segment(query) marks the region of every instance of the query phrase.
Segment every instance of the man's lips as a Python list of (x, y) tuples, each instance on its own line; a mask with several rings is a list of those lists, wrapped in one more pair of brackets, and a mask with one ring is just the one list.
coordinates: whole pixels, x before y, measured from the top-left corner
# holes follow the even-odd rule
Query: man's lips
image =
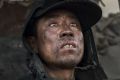
[(66, 41), (68, 42), (64, 42), (60, 45), (60, 49), (64, 49), (62, 48), (66, 49), (70, 49), (78, 47), (77, 46), (76, 42), (74, 41)]

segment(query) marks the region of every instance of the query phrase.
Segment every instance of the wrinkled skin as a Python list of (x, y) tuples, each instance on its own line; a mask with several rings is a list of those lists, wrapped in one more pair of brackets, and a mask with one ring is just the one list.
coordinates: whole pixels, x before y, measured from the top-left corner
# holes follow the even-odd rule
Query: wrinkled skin
[[(55, 11), (48, 14), (47, 14), (43, 17), (37, 22), (36, 31), (37, 32), (36, 35), (37, 35), (34, 40), (35, 44), (36, 47), (35, 47), (37, 51), (40, 56), (40, 57), (46, 66), (48, 66), (52, 68), (71, 68), (75, 67), (81, 60), (83, 55), (84, 47), (84, 42), (83, 35), (80, 23), (74, 15), (68, 11), (62, 10), (58, 11)], [(73, 47), (71, 48), (66, 48), (63, 46), (68, 45), (66, 44), (73, 45)]]

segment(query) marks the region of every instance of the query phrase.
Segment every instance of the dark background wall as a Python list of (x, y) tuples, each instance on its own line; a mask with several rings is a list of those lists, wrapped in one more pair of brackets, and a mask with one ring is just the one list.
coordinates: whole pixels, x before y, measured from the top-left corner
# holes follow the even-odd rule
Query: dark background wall
[(0, 4), (1, 2), (0, 15), (0, 80), (17, 80), (24, 76), (28, 73), (26, 65), (26, 51), (23, 46), (22, 43), (21, 38), (21, 34), (24, 27), (24, 24), (26, 20), (26, 15), (28, 14), (30, 5), (31, 5), (31, 4), (30, 0), (29, 2), (11, 1), (11, 2), (3, 0), (3, 3), (1, 0)]

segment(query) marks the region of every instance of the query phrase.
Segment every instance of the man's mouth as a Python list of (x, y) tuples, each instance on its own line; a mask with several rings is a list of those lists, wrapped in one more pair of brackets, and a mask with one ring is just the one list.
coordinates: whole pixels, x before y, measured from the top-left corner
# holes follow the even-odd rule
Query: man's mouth
[(63, 49), (71, 49), (76, 48), (76, 46), (75, 42), (66, 42), (68, 43), (63, 43), (60, 48)]
[(68, 45), (63, 46), (63, 48), (74, 48), (74, 46), (72, 45), (66, 44)]

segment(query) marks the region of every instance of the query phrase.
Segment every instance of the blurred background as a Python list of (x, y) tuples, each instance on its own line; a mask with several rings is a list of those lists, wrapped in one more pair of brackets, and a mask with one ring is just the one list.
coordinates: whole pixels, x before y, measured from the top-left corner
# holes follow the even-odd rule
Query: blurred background
[[(32, 3), (36, 0), (0, 0), (0, 80), (17, 80), (19, 79), (26, 74), (29, 73), (26, 66), (25, 61), (26, 63), (26, 56), (27, 56), (26, 52), (27, 52), (24, 48), (22, 44), (21, 38), (21, 34), (24, 28), (24, 24), (26, 20), (28, 14), (30, 10)], [(120, 0), (91, 0), (93, 1), (100, 5), (103, 11), (103, 16), (99, 22), (99, 23), (94, 26), (93, 29), (94, 36), (98, 53), (98, 55), (100, 63), (109, 79), (112, 80), (120, 80), (120, 5)]]

